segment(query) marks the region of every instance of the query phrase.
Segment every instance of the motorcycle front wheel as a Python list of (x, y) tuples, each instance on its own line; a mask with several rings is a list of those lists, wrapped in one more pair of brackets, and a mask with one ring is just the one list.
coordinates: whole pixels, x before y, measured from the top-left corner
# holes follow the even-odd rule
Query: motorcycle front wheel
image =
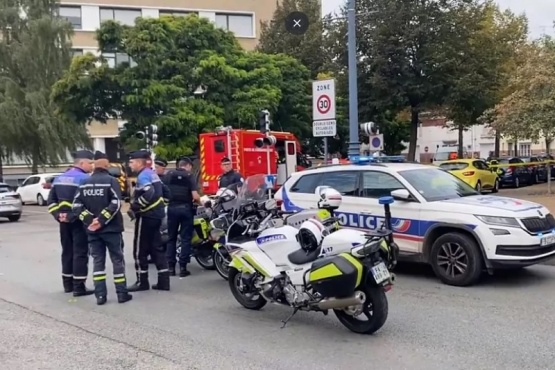
[(229, 276), (229, 261), (224, 258), (217, 250), (213, 250), (213, 258), (217, 273), (225, 280), (228, 280)]
[(242, 273), (234, 268), (229, 268), (229, 277), (228, 281), (230, 289), (235, 299), (244, 307), (251, 310), (259, 310), (266, 305), (267, 301), (257, 292), (251, 293), (244, 293), (242, 286)]
[(340, 322), (351, 331), (360, 334), (372, 334), (379, 330), (386, 322), (388, 315), (388, 302), (385, 291), (382, 286), (367, 286), (359, 290), (364, 294), (365, 298), (363, 305), (362, 312), (357, 314), (348, 309), (334, 309), (334, 312)]

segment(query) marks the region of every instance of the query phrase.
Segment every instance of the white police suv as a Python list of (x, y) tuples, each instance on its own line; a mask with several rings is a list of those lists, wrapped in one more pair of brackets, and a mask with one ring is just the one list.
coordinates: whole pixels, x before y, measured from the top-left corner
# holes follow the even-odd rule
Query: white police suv
[(383, 224), (383, 209), (378, 202), (379, 197), (391, 195), (396, 201), (391, 206), (394, 236), (400, 248), (400, 259), (429, 263), (438, 277), (446, 284), (460, 286), (470, 285), (476, 282), (486, 269), (490, 274), (496, 269), (525, 267), (555, 257), (555, 219), (544, 206), (526, 201), (498, 196), (482, 195), (453, 175), (436, 167), (409, 163), (367, 163), (329, 166), (294, 173), (274, 195), (284, 211), (295, 211), (315, 207), (317, 202), (316, 187), (324, 185), (333, 187), (343, 195), (342, 204), (336, 214), (343, 226), (360, 229), (375, 229)]

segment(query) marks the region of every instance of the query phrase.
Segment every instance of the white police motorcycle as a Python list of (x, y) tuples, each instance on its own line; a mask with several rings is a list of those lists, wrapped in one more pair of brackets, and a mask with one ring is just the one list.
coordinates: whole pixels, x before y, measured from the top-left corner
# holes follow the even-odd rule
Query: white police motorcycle
[[(385, 210), (385, 222), (381, 229), (367, 233), (350, 229), (336, 229), (336, 220), (327, 223), (317, 219), (306, 220), (299, 229), (288, 225), (284, 225), (267, 228), (265, 224), (279, 213), (273, 200), (269, 200), (261, 204), (247, 191), (241, 191), (237, 206), (240, 217), (248, 226), (241, 236), (226, 242), (235, 246), (230, 252), (232, 259), (229, 272), (229, 287), (236, 300), (247, 309), (258, 310), (270, 302), (292, 307), (293, 313), (284, 321), (284, 325), (300, 310), (328, 313), (331, 308), (342, 324), (355, 333), (372, 334), (382, 327), (388, 317), (388, 301), (385, 293), (392, 288), (394, 276), (390, 271), (396, 264), (399, 249), (394, 242), (391, 227), (391, 215), (389, 206), (393, 201), (392, 197), (379, 198)], [(341, 203), (341, 195), (333, 189), (319, 187), (320, 205), (337, 209)], [(262, 222), (258, 222), (258, 213), (262, 210), (269, 213)]]

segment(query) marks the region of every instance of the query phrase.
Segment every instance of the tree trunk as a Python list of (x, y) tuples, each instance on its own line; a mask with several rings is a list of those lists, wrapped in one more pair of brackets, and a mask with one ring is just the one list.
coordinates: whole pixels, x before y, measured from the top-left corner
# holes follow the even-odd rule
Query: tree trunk
[(518, 153), (518, 141), (519, 140), (515, 139), (514, 146), (514, 155), (516, 158), (519, 154)]
[(419, 117), (419, 112), (417, 107), (411, 107), (411, 122), (410, 131), (409, 150), (407, 160), (410, 161), (416, 161), (416, 148), (418, 135)]
[(459, 123), (458, 126), (458, 158), (463, 158), (463, 152), (464, 145), (463, 141), (464, 137), (463, 135), (464, 131), (464, 127), (462, 123)]
[(3, 176), (3, 156), (4, 154), (2, 148), (0, 148), (0, 182), (2, 182), (4, 181)]
[(499, 158), (500, 156), (500, 146), (501, 134), (499, 130), (497, 130), (495, 131), (494, 150), (494, 156), (495, 158)]
[(39, 161), (40, 155), (38, 151), (39, 150), (34, 150), (32, 154), (32, 161), (31, 166), (32, 164), (31, 171), (33, 175), (38, 174)]

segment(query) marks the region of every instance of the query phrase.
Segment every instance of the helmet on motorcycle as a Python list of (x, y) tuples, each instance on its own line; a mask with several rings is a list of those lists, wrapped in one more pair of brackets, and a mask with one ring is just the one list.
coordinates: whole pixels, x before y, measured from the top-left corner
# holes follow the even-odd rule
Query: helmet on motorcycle
[(226, 188), (221, 188), (217, 191), (216, 196), (217, 197), (218, 197), (221, 203), (222, 202), (226, 202), (232, 200), (236, 198), (236, 194), (231, 190)]
[(316, 219), (310, 219), (303, 222), (301, 226), (297, 235), (297, 239), (302, 249), (308, 253), (313, 252), (318, 249), (322, 242), (325, 236), (329, 234), (327, 230), (323, 224)]
[(326, 187), (320, 191), (320, 198), (318, 202), (318, 207), (321, 208), (335, 209), (339, 208), (342, 202), (342, 195), (336, 190), (330, 187)]

